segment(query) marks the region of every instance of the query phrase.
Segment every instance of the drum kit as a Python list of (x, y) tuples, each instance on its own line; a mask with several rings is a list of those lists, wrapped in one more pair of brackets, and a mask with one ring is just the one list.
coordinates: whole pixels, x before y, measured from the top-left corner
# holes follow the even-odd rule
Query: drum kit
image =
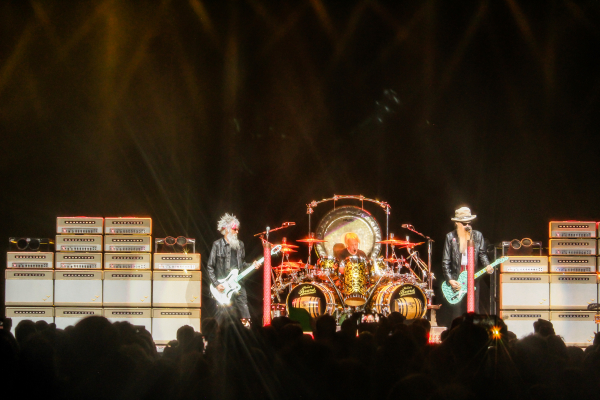
[[(272, 294), (274, 316), (285, 315), (284, 308), (289, 315), (290, 309), (305, 309), (313, 319), (325, 314), (332, 315), (338, 320), (354, 312), (374, 313), (384, 315), (397, 311), (408, 319), (417, 319), (425, 316), (428, 302), (433, 292), (428, 289), (428, 284), (415, 270), (415, 265), (420, 269), (424, 264), (412, 249), (422, 244), (392, 238), (375, 242), (376, 244), (392, 246), (392, 257), (375, 256), (368, 258), (355, 255), (340, 259), (327, 255), (319, 257), (314, 266), (308, 263), (289, 261), (289, 254), (297, 252), (298, 246), (281, 242), (283, 257), (281, 264), (272, 268), (273, 277)], [(311, 236), (296, 241), (309, 246), (309, 253), (315, 244), (328, 241)], [(404, 250), (408, 252), (407, 257), (396, 255), (396, 250)], [(345, 273), (340, 273), (340, 266)]]

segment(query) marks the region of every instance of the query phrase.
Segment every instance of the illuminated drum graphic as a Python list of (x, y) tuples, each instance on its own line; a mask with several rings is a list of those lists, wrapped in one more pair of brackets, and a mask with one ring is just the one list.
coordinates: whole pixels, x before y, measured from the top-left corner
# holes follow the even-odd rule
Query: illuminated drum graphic
[(304, 283), (297, 286), (289, 293), (286, 302), (287, 309), (289, 314), (290, 308), (302, 308), (308, 311), (311, 317), (315, 318), (321, 315), (328, 314), (332, 315), (336, 308), (336, 304), (333, 290), (322, 284), (312, 282), (314, 283)]
[(344, 285), (345, 303), (350, 306), (358, 306), (362, 305), (366, 302), (368, 274), (368, 269), (366, 261), (363, 257), (353, 256), (349, 256), (340, 264), (345, 268), (344, 277)]
[(425, 315), (426, 311), (427, 298), (421, 289), (417, 285), (409, 284), (393, 283), (381, 287), (377, 289), (373, 299), (372, 309), (378, 313), (388, 315), (392, 312), (398, 312), (404, 316), (408, 320), (421, 318)]
[(358, 207), (352, 206), (343, 206), (334, 209), (328, 212), (319, 223), (316, 230), (316, 238), (328, 241), (324, 243), (317, 243), (315, 247), (317, 252), (321, 258), (325, 258), (329, 256), (335, 256), (333, 248), (336, 244), (345, 247), (343, 238), (346, 233), (352, 232), (357, 234), (360, 239), (360, 244), (359, 248), (364, 251), (368, 258), (379, 255), (381, 245), (374, 242), (382, 240), (380, 226), (373, 216), (367, 211)]

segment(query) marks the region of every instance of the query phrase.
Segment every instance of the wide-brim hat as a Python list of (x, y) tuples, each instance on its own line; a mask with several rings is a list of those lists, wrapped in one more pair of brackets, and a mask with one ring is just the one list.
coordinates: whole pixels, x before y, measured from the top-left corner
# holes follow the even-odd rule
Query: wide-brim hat
[(451, 220), (455, 222), (468, 222), (473, 221), (477, 217), (476, 215), (472, 215), (471, 212), (470, 208), (466, 207), (462, 207), (456, 210), (455, 211), (455, 215)]

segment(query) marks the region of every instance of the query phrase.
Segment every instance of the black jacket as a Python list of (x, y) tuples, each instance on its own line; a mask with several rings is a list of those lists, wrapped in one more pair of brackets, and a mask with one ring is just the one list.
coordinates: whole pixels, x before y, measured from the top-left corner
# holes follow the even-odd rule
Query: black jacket
[[(217, 279), (225, 278), (231, 270), (230, 263), (230, 257), (231, 255), (230, 246), (224, 238), (214, 241), (213, 244), (207, 266), (207, 271), (211, 282), (215, 287), (219, 285)], [(237, 252), (237, 264), (240, 272), (251, 264), (244, 262), (245, 256), (245, 251), (243, 242), (239, 241), (240, 246)]]
[[(457, 280), (461, 270), (461, 255), (458, 235), (456, 229), (446, 235), (442, 263), (442, 267), (445, 279), (446, 280)], [(475, 262), (475, 272), (484, 267), (490, 264), (486, 252), (483, 235), (479, 231), (473, 230), (472, 233), (472, 239), (474, 240)]]

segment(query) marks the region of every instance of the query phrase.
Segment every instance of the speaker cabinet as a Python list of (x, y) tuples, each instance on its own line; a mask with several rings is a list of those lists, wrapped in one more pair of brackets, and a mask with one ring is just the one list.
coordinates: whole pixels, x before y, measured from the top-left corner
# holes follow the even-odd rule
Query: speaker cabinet
[(57, 329), (65, 329), (66, 327), (75, 325), (84, 318), (95, 315), (96, 316), (102, 316), (103, 312), (102, 308), (72, 307), (55, 307), (55, 323)]
[(552, 311), (551, 316), (551, 320), (556, 334), (562, 337), (565, 342), (568, 346), (592, 346), (595, 334), (598, 332), (598, 325), (594, 322), (595, 312)]
[(200, 309), (182, 308), (176, 308), (156, 309), (152, 308), (152, 333), (155, 343), (160, 344), (165, 344), (172, 340), (176, 340), (176, 332), (181, 326), (188, 325), (192, 326), (194, 330), (200, 332), (200, 318), (201, 314)]
[(188, 307), (199, 308), (201, 305), (201, 271), (175, 271), (171, 272), (155, 271), (153, 275), (152, 304), (153, 307)]
[(104, 308), (104, 315), (111, 323), (118, 322), (128, 322), (133, 325), (144, 326), (148, 332), (152, 333), (152, 310), (149, 308)]
[(548, 310), (550, 303), (550, 287), (549, 283), (550, 277), (548, 274), (510, 274), (506, 273), (500, 275), (500, 310)]
[(54, 301), (54, 287), (53, 282), (54, 274), (54, 270), (5, 270), (6, 283), (5, 292), (5, 306), (52, 306)]
[(11, 318), (13, 325), (13, 329), (23, 320), (30, 320), (34, 322), (40, 321), (44, 321), (48, 323), (54, 323), (54, 307), (6, 307), (6, 317)]
[(557, 310), (586, 310), (589, 303), (597, 303), (598, 294), (597, 277), (595, 274), (561, 274), (559, 275), (552, 275), (550, 281), (550, 309)]
[(55, 271), (55, 306), (73, 306), (96, 307), (102, 307), (102, 285), (103, 271)]
[(143, 270), (125, 270), (119, 271), (112, 270), (108, 271), (104, 271), (103, 296), (103, 303), (104, 307), (151, 307), (152, 283), (152, 272)]
[(507, 326), (508, 330), (512, 332), (520, 339), (530, 334), (534, 334), (534, 329), (533, 324), (539, 319), (550, 320), (550, 311), (537, 311), (533, 310), (529, 311), (523, 310), (521, 311), (501, 311), (500, 316)]

